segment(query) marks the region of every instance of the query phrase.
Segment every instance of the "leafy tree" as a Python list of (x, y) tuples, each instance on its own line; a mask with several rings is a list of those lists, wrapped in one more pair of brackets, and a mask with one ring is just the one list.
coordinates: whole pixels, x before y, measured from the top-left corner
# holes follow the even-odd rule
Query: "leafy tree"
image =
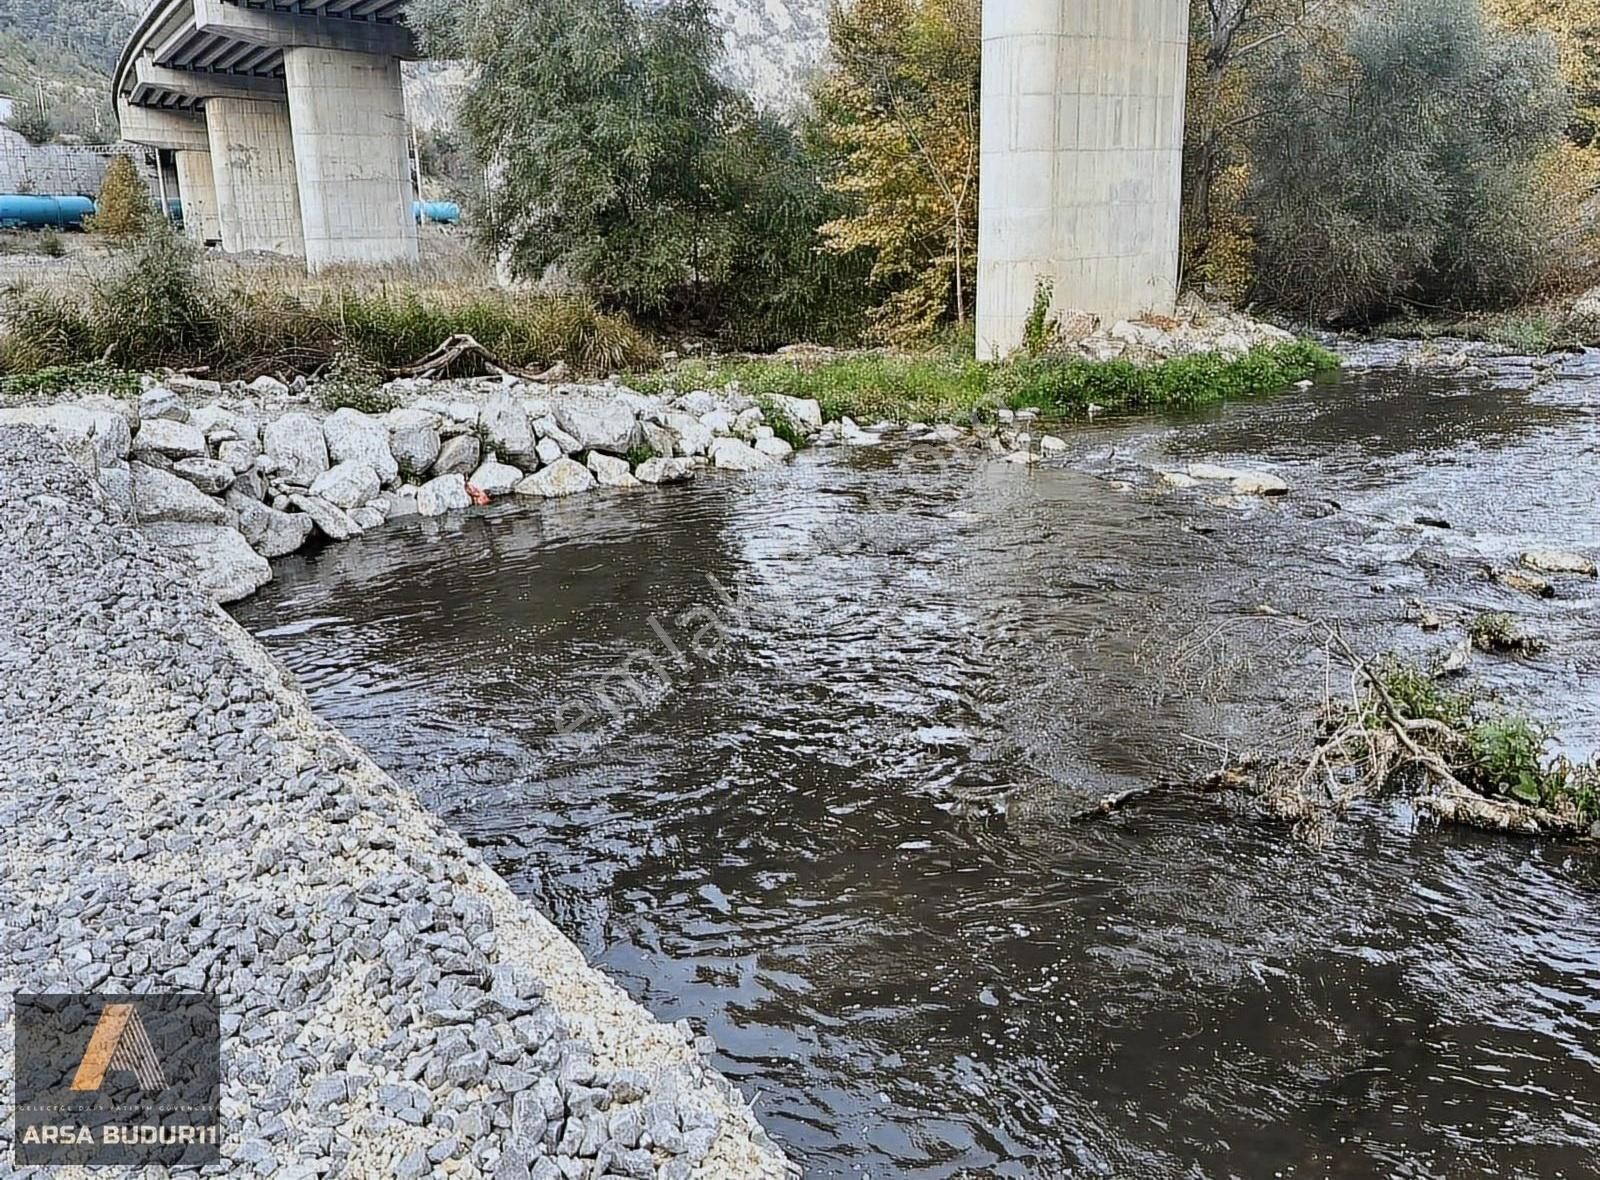
[(1183, 202), (1184, 273), (1187, 279), (1239, 292), (1248, 284), (1252, 254), (1251, 231), (1243, 206), (1249, 175), (1248, 132), (1270, 97), (1251, 84), (1284, 40), (1290, 40), (1310, 53), (1336, 53), (1337, 38), (1356, 0), (1192, 0), (1186, 117)]
[(622, 0), (483, 0), (459, 40), (478, 75), (462, 106), (462, 124), (491, 176), (486, 210), (494, 244), (515, 274), (533, 280), (560, 273), (609, 304), (655, 323), (708, 328), (739, 344), (768, 346), (812, 329), (825, 301), (841, 286), (811, 249), (817, 227), (831, 212), (814, 170), (804, 165), (792, 132), (756, 114), (748, 101), (716, 80), (712, 68), (721, 43), (700, 0), (678, 0), (646, 9)]
[(1549, 39), (1490, 29), (1478, 0), (1433, 0), (1425, 5), (1397, 0), (1377, 4), (1355, 21), (1339, 53), (1332, 58), (1283, 39), (1275, 66), (1260, 83), (1270, 98), (1252, 127), (1249, 211), (1255, 226), (1257, 297), (1304, 317), (1336, 321), (1369, 321), (1407, 302), (1429, 308), (1494, 306), (1526, 298), (1550, 275), (1555, 227), (1533, 196), (1532, 178), (1542, 154), (1558, 139), (1570, 109)]
[(823, 228), (827, 248), (837, 252), (870, 251), (873, 278), (888, 294), (877, 310), (878, 326), (891, 337), (926, 337), (946, 321), (966, 322), (975, 284), (978, 204), (978, 142), (981, 5), (978, 0), (855, 0), (832, 6), (829, 22), (833, 59), (817, 90), (818, 117), (839, 161), (830, 185), (856, 207)]
[(96, 202), (96, 211), (88, 226), (92, 233), (123, 238), (142, 233), (151, 225), (155, 212), (150, 192), (128, 155), (116, 154), (109, 163)]
[(1562, 72), (1573, 92), (1574, 110), (1569, 135), (1578, 144), (1600, 146), (1600, 10), (1593, 0), (1484, 0), (1490, 15), (1507, 27), (1523, 31), (1547, 31), (1554, 37)]

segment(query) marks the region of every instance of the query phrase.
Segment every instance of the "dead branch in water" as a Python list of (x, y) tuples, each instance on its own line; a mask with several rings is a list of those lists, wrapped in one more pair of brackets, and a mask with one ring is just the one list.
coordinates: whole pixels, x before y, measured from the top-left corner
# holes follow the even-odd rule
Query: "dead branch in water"
[(461, 333), (449, 337), (434, 350), (410, 365), (392, 368), (388, 371), (390, 378), (433, 378), (464, 359), (473, 358), (490, 374), (502, 377), (513, 376), (526, 381), (546, 383), (562, 380), (569, 370), (563, 360), (538, 373), (517, 368), (499, 360), (469, 334)]

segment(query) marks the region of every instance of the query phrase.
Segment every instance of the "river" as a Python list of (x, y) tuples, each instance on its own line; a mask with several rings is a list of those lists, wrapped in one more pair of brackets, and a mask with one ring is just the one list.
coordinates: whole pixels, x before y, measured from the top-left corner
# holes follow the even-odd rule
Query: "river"
[[(1510, 610), (1551, 645), (1535, 661), (1477, 657), (1473, 674), (1560, 728), (1572, 753), (1600, 749), (1600, 595), (1592, 579), (1562, 579), (1544, 602), (1493, 585), (1481, 571), (1530, 547), (1600, 551), (1600, 355), (1565, 358), (1556, 371), (1506, 359), (1475, 375), (1413, 373), (1382, 348), (1356, 358), (1374, 366), (1304, 390), (1197, 412), (1064, 427), (1065, 459), (1033, 469), (913, 444), (807, 451), (780, 471), (409, 522), (276, 563), (276, 581), (234, 611), (302, 681), (318, 709), (426, 800), (627, 989), (665, 1020), (687, 1017), (717, 1041), (715, 1064), (757, 1099), (761, 1120), (813, 1176), (1595, 1176), (1600, 1149), (1600, 861), (1590, 848), (1420, 826), (1401, 802), (1366, 803), (1314, 840), (1261, 817), (1248, 800), (1186, 789), (1228, 755), (1292, 745), (1324, 692), (1325, 656), (1290, 615), (1337, 621), (1359, 648), (1425, 654), (1451, 644), (1472, 611)], [(1151, 470), (1203, 460), (1270, 469), (1294, 489), (1277, 501), (1159, 488)], [(1105, 819), (1067, 818), (1107, 791), (1174, 783)], [(1408, 623), (1424, 607), (1446, 618), (1440, 633)]]

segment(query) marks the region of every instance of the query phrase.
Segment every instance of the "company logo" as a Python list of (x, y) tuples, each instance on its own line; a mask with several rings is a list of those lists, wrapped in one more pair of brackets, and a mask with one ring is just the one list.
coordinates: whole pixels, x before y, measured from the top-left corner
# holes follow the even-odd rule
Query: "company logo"
[(70, 1089), (80, 1092), (100, 1090), (108, 1069), (120, 1069), (135, 1073), (143, 1093), (159, 1093), (167, 1088), (167, 1081), (136, 1005), (132, 1003), (108, 1003), (102, 1010), (87, 1048), (71, 1083)]
[(220, 1013), (214, 997), (190, 992), (146, 995), (24, 994), (15, 995), (16, 1095), (14, 1159), (20, 1165), (203, 1165), (218, 1161), (220, 1144)]

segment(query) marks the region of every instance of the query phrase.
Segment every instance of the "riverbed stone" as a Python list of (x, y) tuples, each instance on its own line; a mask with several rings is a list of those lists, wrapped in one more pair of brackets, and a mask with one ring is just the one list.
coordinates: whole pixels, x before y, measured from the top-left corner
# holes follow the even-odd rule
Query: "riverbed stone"
[(201, 491), (209, 495), (220, 495), (235, 482), (236, 474), (232, 467), (218, 460), (203, 458), (185, 458), (172, 464), (171, 473), (189, 482)]
[(695, 464), (690, 459), (682, 457), (653, 457), (639, 464), (635, 471), (635, 475), (642, 483), (659, 484), (686, 482), (694, 478), (696, 471)]
[(518, 467), (501, 462), (491, 453), (488, 459), (477, 468), (468, 479), (470, 483), (484, 493), (491, 496), (503, 496), (511, 493), (519, 482), (525, 477), (525, 473)]
[(452, 472), (437, 477), (420, 486), (416, 495), (417, 512), (423, 516), (437, 516), (471, 507), (472, 500), (465, 487), (465, 477), (459, 472)]
[(357, 462), (370, 466), (382, 485), (393, 484), (399, 477), (398, 463), (390, 450), (390, 429), (380, 420), (355, 409), (347, 407), (338, 410), (324, 422), (323, 429), (331, 464)]
[(577, 450), (597, 450), (623, 456), (638, 446), (641, 440), (638, 422), (633, 410), (617, 399), (593, 397), (568, 397), (556, 402), (554, 416), (559, 427), (578, 442)]
[(202, 492), (192, 483), (176, 475), (134, 460), (129, 464), (135, 512), (141, 523), (159, 522), (228, 525), (231, 521), (230, 511), (222, 502)]
[(775, 436), (757, 437), (752, 444), (753, 448), (760, 453), (773, 459), (782, 460), (789, 458), (793, 453), (793, 447), (786, 441)]
[(134, 454), (154, 454), (170, 460), (207, 457), (208, 451), (205, 435), (190, 423), (163, 418), (142, 420), (139, 431), (132, 441)]
[(389, 446), (401, 474), (409, 479), (426, 473), (438, 457), (441, 445), (438, 415), (416, 408), (403, 408), (392, 411), (383, 419), (389, 431)]
[(310, 489), (311, 494), (347, 511), (357, 508), (375, 498), (381, 490), (380, 474), (366, 461), (345, 460), (336, 464), (316, 478)]
[(632, 474), (626, 460), (591, 450), (587, 457), (587, 466), (594, 475), (597, 483), (602, 487), (625, 488), (639, 486), (640, 481)]
[(1560, 550), (1531, 550), (1521, 554), (1519, 561), (1524, 568), (1545, 574), (1591, 576), (1597, 576), (1597, 566), (1594, 560), (1580, 553)]
[(271, 570), (265, 558), (258, 554), (234, 528), (226, 525), (164, 521), (141, 525), (141, 533), (152, 542), (165, 545), (180, 554), (197, 571), (199, 588), (219, 602), (228, 603), (246, 597), (271, 580)]
[(318, 496), (296, 493), (288, 498), (289, 505), (310, 517), (319, 531), (330, 540), (338, 541), (361, 535), (363, 530), (346, 511)]
[(655, 456), (667, 458), (673, 457), (677, 452), (677, 437), (672, 431), (655, 421), (642, 418), (640, 425), (645, 447)]
[(774, 465), (776, 461), (773, 457), (758, 450), (745, 443), (731, 437), (719, 437), (712, 443), (709, 455), (712, 464), (719, 469), (743, 472), (753, 471)]
[(255, 378), (247, 384), (247, 389), (252, 393), (269, 400), (280, 400), (287, 397), (291, 388), (283, 381), (269, 374), (264, 374)]
[(481, 444), (476, 435), (460, 435), (444, 439), (431, 469), (435, 477), (458, 474), (464, 476), (477, 468), (481, 459)]
[(542, 442), (551, 442), (557, 447), (557, 453), (553, 457), (545, 458), (549, 452), (543, 447), (538, 448), (541, 461), (549, 463), (563, 455), (573, 454), (583, 449), (582, 444), (578, 439), (562, 429), (554, 417), (550, 416), (533, 421), (533, 426), (537, 438)]
[(596, 486), (596, 481), (589, 469), (572, 459), (563, 457), (516, 484), (515, 492), (520, 495), (554, 498), (587, 492)]
[(330, 468), (330, 459), (322, 426), (316, 419), (304, 413), (294, 412), (282, 416), (269, 423), (262, 432), (263, 454), (276, 463), (276, 468), (289, 482), (309, 488), (316, 478)]

